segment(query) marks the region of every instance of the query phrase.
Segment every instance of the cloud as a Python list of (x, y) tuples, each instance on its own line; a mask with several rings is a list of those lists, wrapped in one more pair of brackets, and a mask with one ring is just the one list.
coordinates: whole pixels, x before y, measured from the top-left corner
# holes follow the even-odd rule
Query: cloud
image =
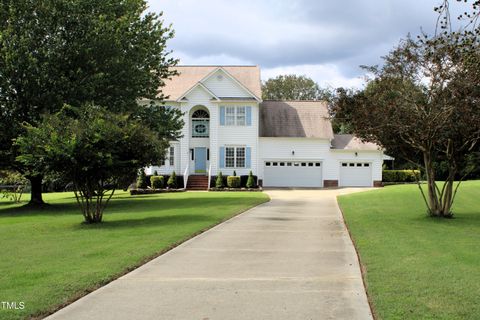
[[(363, 72), (358, 66), (362, 65), (381, 64), (380, 57), (388, 53), (398, 41), (409, 33), (418, 34), (422, 26), (425, 31), (432, 33), (436, 18), (433, 8), (440, 1), (394, 0), (352, 0), (342, 1), (320, 0), (292, 0), (288, 1), (270, 0), (245, 0), (241, 1), (215, 0), (170, 0), (158, 1), (150, 0), (151, 11), (163, 11), (167, 23), (172, 23), (176, 33), (175, 38), (170, 41), (169, 46), (184, 64), (259, 64), (267, 75), (270, 70), (293, 70), (299, 68), (295, 73), (311, 69), (303, 66), (315, 66), (314, 70), (320, 70), (335, 78), (332, 82), (357, 83), (351, 79), (357, 79)], [(319, 74), (314, 72), (318, 79), (324, 79)]]

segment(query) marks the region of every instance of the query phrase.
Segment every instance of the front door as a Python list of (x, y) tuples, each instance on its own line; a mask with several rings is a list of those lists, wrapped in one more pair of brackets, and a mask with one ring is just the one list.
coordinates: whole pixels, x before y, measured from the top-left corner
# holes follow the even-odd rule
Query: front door
[(203, 147), (197, 147), (199, 148), (195, 148), (195, 173), (206, 173), (207, 157), (207, 148)]

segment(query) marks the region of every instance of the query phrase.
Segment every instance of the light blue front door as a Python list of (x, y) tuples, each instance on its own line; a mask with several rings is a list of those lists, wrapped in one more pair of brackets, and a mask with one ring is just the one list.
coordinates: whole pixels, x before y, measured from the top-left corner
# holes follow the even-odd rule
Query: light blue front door
[(206, 173), (207, 150), (203, 147), (199, 147), (201, 148), (195, 148), (195, 173)]

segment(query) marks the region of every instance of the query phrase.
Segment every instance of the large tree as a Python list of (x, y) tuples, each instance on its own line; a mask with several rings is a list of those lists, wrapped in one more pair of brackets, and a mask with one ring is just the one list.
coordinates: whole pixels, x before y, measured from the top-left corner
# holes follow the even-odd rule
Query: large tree
[[(76, 198), (86, 223), (97, 223), (102, 221), (103, 213), (106, 206), (117, 188), (125, 188), (134, 180), (139, 168), (154, 163), (158, 163), (162, 158), (168, 145), (168, 141), (159, 137), (157, 133), (145, 126), (143, 121), (133, 119), (127, 114), (114, 113), (93, 105), (89, 105), (79, 108), (74, 108), (67, 106), (57, 114), (44, 116), (38, 127), (28, 125), (24, 134), (17, 139), (16, 143), (20, 152), (18, 160), (31, 170), (30, 174), (34, 175), (38, 173), (55, 173), (73, 182), (73, 187)], [(170, 111), (164, 108), (156, 111), (166, 117)], [(170, 133), (178, 135), (178, 131)]]
[(330, 95), (330, 91), (327, 89), (321, 89), (315, 81), (305, 76), (300, 76), (292, 74), (293, 75), (280, 75), (275, 78), (268, 79), (262, 86), (262, 98), (265, 100), (321, 100), (328, 99)]
[[(141, 98), (155, 98), (165, 79), (175, 74), (169, 67), (175, 64), (176, 60), (170, 58), (165, 44), (173, 35), (171, 28), (164, 25), (160, 14), (146, 13), (146, 0), (5, 0), (0, 3), (0, 128), (2, 132), (0, 140), (0, 167), (19, 166), (14, 160), (18, 153), (12, 142), (23, 130), (21, 125), (24, 121), (36, 126), (44, 113), (55, 113), (65, 104), (78, 107), (86, 103), (93, 103), (112, 111), (144, 114), (136, 102)], [(43, 203), (41, 193), (42, 173), (38, 171), (36, 175), (28, 175), (32, 188), (31, 203)], [(17, 169), (25, 172), (33, 171), (20, 165)]]

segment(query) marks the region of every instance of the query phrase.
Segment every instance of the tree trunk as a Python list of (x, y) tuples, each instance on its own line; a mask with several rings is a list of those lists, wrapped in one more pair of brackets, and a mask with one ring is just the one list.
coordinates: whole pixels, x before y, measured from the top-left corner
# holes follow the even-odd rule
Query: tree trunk
[(46, 204), (43, 200), (42, 193), (42, 184), (43, 176), (32, 176), (27, 178), (29, 179), (31, 186), (31, 199), (29, 203), (29, 205), (38, 206)]

